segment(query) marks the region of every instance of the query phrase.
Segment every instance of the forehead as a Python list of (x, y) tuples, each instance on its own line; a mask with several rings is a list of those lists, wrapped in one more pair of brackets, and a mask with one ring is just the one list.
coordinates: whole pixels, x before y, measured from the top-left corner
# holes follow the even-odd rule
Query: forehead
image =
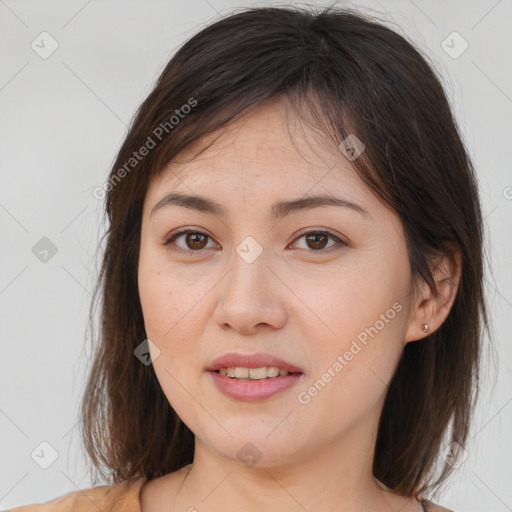
[(206, 187), (202, 190), (231, 186), (242, 181), (245, 188), (255, 190), (265, 186), (268, 190), (289, 191), (302, 195), (314, 186), (315, 192), (341, 190), (347, 194), (360, 192), (367, 187), (357, 174), (349, 161), (338, 148), (335, 141), (319, 128), (298, 117), (286, 99), (264, 104), (243, 118), (235, 121), (191, 144), (172, 160), (152, 182), (150, 186), (152, 190), (172, 187), (173, 189), (191, 192), (187, 187)]

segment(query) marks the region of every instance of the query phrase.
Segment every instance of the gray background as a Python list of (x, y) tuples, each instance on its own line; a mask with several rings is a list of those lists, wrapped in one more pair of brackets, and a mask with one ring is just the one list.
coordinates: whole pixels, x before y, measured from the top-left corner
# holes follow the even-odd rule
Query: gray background
[[(177, 47), (200, 28), (237, 7), (271, 4), (224, 0), (108, 1), (43, 1), (0, 0), (0, 159), (0, 232), (1, 242), (0, 289), (0, 330), (2, 354), (0, 360), (0, 509), (35, 502), (43, 502), (72, 491), (91, 486), (79, 443), (77, 410), (90, 351), (85, 339), (89, 303), (96, 270), (95, 250), (104, 227), (101, 223), (101, 202), (92, 195), (95, 188), (103, 184), (135, 110), (148, 93), (161, 70)], [(400, 31), (423, 48), (441, 73), (478, 172), (488, 238), (489, 265), (486, 282), (498, 358), (485, 348), (483, 392), (464, 463), (449, 483), (440, 503), (460, 511), (512, 511), (511, 461), (512, 457), (512, 345), (510, 341), (512, 310), (511, 236), (512, 214), (511, 130), (512, 94), (511, 38), (512, 4), (511, 0), (451, 1), (402, 0), (393, 2), (359, 2), (356, 6), (398, 25)], [(55, 52), (47, 56), (52, 44), (59, 44)], [(53, 448), (59, 455), (53, 462)]]

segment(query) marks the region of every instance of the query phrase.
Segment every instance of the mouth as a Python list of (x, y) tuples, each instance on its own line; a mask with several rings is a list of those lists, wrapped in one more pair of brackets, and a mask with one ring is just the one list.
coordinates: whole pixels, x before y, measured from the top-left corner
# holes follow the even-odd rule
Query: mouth
[(228, 377), (238, 379), (263, 380), (269, 378), (276, 378), (286, 376), (293, 374), (299, 375), (304, 373), (302, 369), (276, 356), (266, 353), (244, 354), (234, 352), (227, 353), (213, 360), (206, 370), (211, 372), (215, 372)]
[(259, 367), (255, 368), (251, 367), (222, 367), (217, 370), (212, 370), (213, 372), (238, 380), (265, 380), (293, 375), (297, 376), (302, 375), (302, 372), (289, 371), (283, 368), (275, 366), (270, 366), (268, 367)]
[(204, 369), (211, 375), (213, 383), (221, 393), (230, 398), (238, 401), (255, 402), (267, 400), (275, 396), (280, 395), (303, 381), (305, 377), (303, 369), (271, 354), (266, 353), (244, 354), (233, 352), (222, 355), (211, 362), (210, 366)]

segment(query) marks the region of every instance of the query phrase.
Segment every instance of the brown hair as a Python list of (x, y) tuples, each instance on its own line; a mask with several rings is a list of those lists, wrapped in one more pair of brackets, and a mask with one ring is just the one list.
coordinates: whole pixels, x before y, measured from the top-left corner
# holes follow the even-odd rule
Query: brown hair
[(208, 26), (187, 41), (167, 64), (151, 93), (139, 108), (110, 173), (106, 191), (106, 245), (94, 297), (101, 293), (101, 321), (96, 352), (80, 411), (83, 420), (80, 426), (86, 451), (99, 475), (113, 483), (139, 475), (151, 479), (174, 471), (193, 461), (194, 435), (173, 410), (162, 391), (152, 366), (143, 365), (134, 355), (134, 349), (146, 338), (137, 284), (142, 207), (149, 182), (187, 145), (252, 111), (265, 102), (285, 95), (300, 115), (313, 121), (337, 144), (353, 133), (366, 145), (364, 153), (352, 163), (359, 176), (401, 215), (413, 277), (435, 287), (431, 272), (435, 255), (450, 255), (453, 247), (461, 248), (462, 274), (454, 304), (443, 325), (422, 341), (407, 343), (388, 389), (380, 421), (373, 466), (373, 476), (400, 495), (414, 497), (441, 484), (453, 469), (445, 463), (440, 475), (434, 474), (445, 436), (464, 447), (478, 392), (480, 349), (484, 325), (489, 330), (483, 291), (483, 227), (475, 174), (439, 79), (420, 52), (399, 34), (376, 21), (351, 10), (328, 7), (319, 12), (296, 7), (276, 8), (246, 8)]

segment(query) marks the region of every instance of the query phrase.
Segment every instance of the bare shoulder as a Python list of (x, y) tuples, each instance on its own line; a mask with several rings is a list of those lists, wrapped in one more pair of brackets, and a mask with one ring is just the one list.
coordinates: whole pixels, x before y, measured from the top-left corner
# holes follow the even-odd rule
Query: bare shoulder
[(186, 475), (190, 469), (190, 464), (180, 469), (173, 472), (146, 482), (140, 492), (140, 503), (142, 512), (159, 512), (162, 510), (173, 511), (169, 508), (169, 504), (174, 502), (180, 487), (183, 482)]
[(449, 509), (442, 506), (434, 503), (428, 500), (425, 500), (426, 508), (427, 512), (455, 512), (451, 509)]
[(33, 504), (17, 507), (5, 512), (69, 512), (73, 511), (82, 512), (96, 512), (99, 510), (107, 512), (115, 512), (119, 511), (128, 512), (140, 512), (140, 507), (138, 498), (140, 489), (144, 482), (142, 477), (123, 481), (116, 484), (99, 486), (71, 492), (48, 502), (39, 504)]

